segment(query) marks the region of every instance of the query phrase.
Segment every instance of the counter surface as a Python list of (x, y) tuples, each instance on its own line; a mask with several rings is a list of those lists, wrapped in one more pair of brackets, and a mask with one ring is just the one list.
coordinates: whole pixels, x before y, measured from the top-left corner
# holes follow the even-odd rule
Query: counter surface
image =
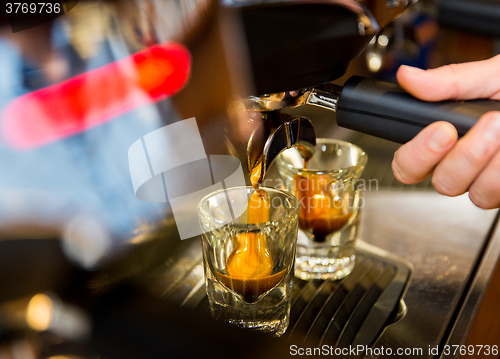
[[(413, 277), (404, 298), (407, 308), (406, 316), (399, 322), (388, 327), (374, 347), (412, 350), (421, 348), (423, 353), (413, 352), (409, 357), (434, 357), (429, 354), (429, 349), (446, 342), (450, 334), (454, 344), (460, 344), (466, 340), (468, 332), (466, 327), (452, 329), (453, 324), (472, 322), (493, 268), (488, 271), (483, 266), (495, 264), (500, 248), (495, 243), (500, 241), (500, 235), (491, 236), (492, 228), (496, 222), (496, 210), (485, 211), (475, 207), (466, 195), (455, 198), (448, 198), (433, 192), (380, 191), (365, 192), (366, 205), (362, 213), (361, 238), (365, 241), (397, 255), (411, 262), (414, 267)], [(367, 355), (367, 358), (386, 356)]]

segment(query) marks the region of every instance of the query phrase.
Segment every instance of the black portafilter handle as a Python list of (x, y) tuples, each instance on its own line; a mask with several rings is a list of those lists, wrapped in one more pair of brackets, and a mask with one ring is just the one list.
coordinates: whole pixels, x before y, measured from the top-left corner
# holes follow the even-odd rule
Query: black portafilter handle
[(500, 101), (492, 100), (479, 100), (428, 102), (418, 100), (405, 91), (397, 84), (354, 76), (347, 81), (341, 91), (336, 106), (336, 116), (338, 125), (350, 129), (399, 143), (405, 143), (413, 138), (426, 126), (437, 121), (447, 121), (454, 125), (458, 132), (459, 136), (463, 136), (478, 120), (482, 115), (490, 111), (500, 111)]

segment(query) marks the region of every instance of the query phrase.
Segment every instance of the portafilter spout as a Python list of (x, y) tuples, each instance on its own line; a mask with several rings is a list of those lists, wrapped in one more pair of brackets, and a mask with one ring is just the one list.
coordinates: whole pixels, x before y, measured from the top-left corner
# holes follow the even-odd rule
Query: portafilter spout
[(297, 149), (305, 160), (309, 159), (313, 156), (316, 146), (316, 137), (314, 128), (311, 122), (308, 118), (288, 115), (278, 110), (261, 112), (262, 122), (253, 132), (248, 143), (247, 152), (247, 165), (250, 176), (251, 183), (255, 187), (262, 183), (267, 171), (274, 160), (283, 150), (293, 147)]

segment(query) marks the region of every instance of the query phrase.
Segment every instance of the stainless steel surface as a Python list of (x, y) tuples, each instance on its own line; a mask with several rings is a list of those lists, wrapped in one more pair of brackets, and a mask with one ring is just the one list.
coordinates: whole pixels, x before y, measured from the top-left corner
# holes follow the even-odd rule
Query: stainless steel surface
[(300, 151), (306, 160), (312, 157), (316, 144), (316, 134), (312, 123), (307, 117), (291, 117), (279, 111), (291, 109), (307, 105), (315, 106), (332, 111), (336, 111), (337, 102), (342, 88), (332, 84), (328, 84), (320, 88), (315, 88), (296, 91), (271, 94), (260, 96), (252, 96), (243, 101), (245, 105), (238, 108), (246, 112), (242, 115), (262, 122), (253, 132), (249, 140), (247, 148), (247, 167), (250, 173), (260, 168), (259, 184), (262, 182), (275, 158), (283, 151), (294, 146)]
[[(294, 117), (276, 112), (264, 113), (265, 119), (260, 126), (255, 129), (249, 140), (247, 150), (247, 168), (251, 174), (251, 180), (254, 181), (253, 171), (258, 169), (260, 174), (257, 182), (261, 183), (265, 177), (269, 168), (278, 155), (283, 151), (294, 146), (306, 160), (312, 157), (314, 153), (316, 144), (316, 137), (314, 128), (312, 122), (308, 119), (304, 117)], [(269, 118), (271, 114), (273, 119)]]
[(319, 89), (314, 88), (311, 90), (309, 92), (305, 103), (309, 105), (316, 106), (333, 111), (336, 111), (337, 107), (337, 103), (340, 95), (341, 87), (333, 85), (334, 84), (329, 84), (329, 90)]
[(374, 15), (375, 18), (380, 27), (380, 28), (384, 28), (389, 23), (395, 19), (398, 15), (409, 7), (420, 1), (418, 0), (387, 0), (383, 1), (379, 0), (365, 0), (366, 5)]
[(298, 107), (304, 105), (306, 101), (306, 97), (310, 90), (305, 90), (293, 91), (276, 93), (272, 94), (266, 94), (259, 96), (250, 96), (243, 101), (247, 111), (258, 111), (262, 112), (267, 111), (281, 110), (281, 109)]
[[(478, 263), (478, 268), (475, 275), (471, 280), (471, 285), (468, 291), (464, 295), (464, 303), (461, 308), (455, 323), (451, 329), (451, 333), (446, 341), (446, 345), (461, 345), (465, 344), (474, 322), (474, 319), (477, 315), (487, 287), (489, 285), (492, 274), (494, 271), (500, 256), (500, 228), (497, 224), (489, 242), (485, 243), (484, 254), (480, 259)], [(441, 358), (459, 358), (459, 353), (453, 356), (451, 352), (450, 355), (442, 355)]]
[(316, 106), (336, 112), (337, 103), (342, 87), (329, 83), (320, 87), (293, 91), (262, 95), (260, 96), (250, 96), (243, 101), (247, 111), (258, 111), (262, 112), (295, 108), (306, 105)]
[[(454, 317), (455, 310), (459, 310), (460, 300), (475, 266), (495, 219), (496, 211), (488, 211), (480, 210), (471, 203), (467, 196), (452, 198), (444, 197), (432, 192), (401, 192), (381, 190), (377, 192), (365, 192), (366, 206), (363, 211), (361, 238), (367, 242), (402, 257), (412, 263), (414, 267), (413, 277), (404, 299), (407, 306), (407, 313), (403, 320), (387, 329), (376, 344), (375, 348), (387, 347), (394, 348), (423, 349), (422, 355), (417, 354), (410, 356), (425, 358), (433, 356), (428, 354), (429, 346), (434, 347), (440, 343)], [(476, 290), (484, 291), (484, 285), (480, 285)], [(385, 356), (368, 356), (368, 358), (381, 357)], [(500, 240), (497, 234), (495, 241)]]

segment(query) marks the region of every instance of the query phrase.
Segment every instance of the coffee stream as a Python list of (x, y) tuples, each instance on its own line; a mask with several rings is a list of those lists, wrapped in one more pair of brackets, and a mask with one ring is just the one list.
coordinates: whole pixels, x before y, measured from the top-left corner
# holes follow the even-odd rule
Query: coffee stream
[[(226, 264), (226, 270), (229, 276), (236, 279), (251, 279), (262, 278), (270, 275), (273, 268), (273, 261), (268, 249), (266, 234), (259, 232), (248, 232), (238, 234), (235, 239), (236, 244), (234, 249), (227, 259)], [(265, 223), (269, 221), (270, 202), (268, 194), (264, 190), (256, 189), (250, 196), (248, 200), (247, 215), (247, 224), (254, 224)]]
[[(226, 268), (227, 276), (219, 273), (218, 277), (222, 283), (242, 296), (244, 301), (251, 303), (256, 302), (259, 298), (259, 296), (271, 289), (280, 282), (285, 272), (285, 270), (279, 272), (272, 275), (274, 264), (267, 245), (267, 234), (258, 231), (237, 234), (234, 239), (235, 243), (235, 248), (226, 259)], [(249, 196), (247, 208), (247, 224), (258, 224), (270, 222), (270, 201), (268, 193), (266, 191), (259, 189), (259, 185), (261, 174), (261, 167), (259, 163), (251, 172), (251, 182), (255, 189)]]
[(261, 182), (262, 168), (262, 162), (257, 162), (251, 171), (250, 175), (250, 179), (251, 183), (255, 190), (258, 190)]

